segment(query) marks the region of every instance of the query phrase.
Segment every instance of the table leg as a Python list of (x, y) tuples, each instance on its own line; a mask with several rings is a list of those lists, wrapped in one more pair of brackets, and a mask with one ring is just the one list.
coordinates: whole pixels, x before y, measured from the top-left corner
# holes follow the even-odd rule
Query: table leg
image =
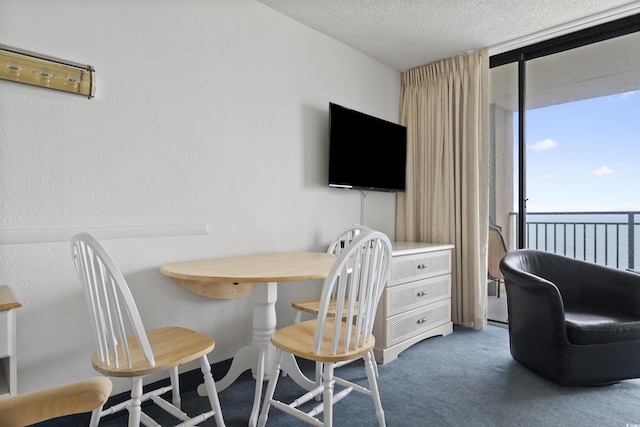
[(277, 300), (277, 283), (275, 282), (253, 284), (252, 292), (253, 306), (253, 328), (252, 345), (254, 362), (252, 368), (253, 377), (257, 379), (257, 371), (260, 353), (264, 351), (264, 360), (262, 380), (268, 380), (271, 373), (271, 369), (275, 355), (275, 349), (270, 342), (271, 335), (275, 332), (276, 328), (277, 320), (275, 304)]
[(308, 379), (301, 371), (296, 361), (294, 356), (288, 353), (284, 353), (283, 360), (281, 366), (281, 370), (286, 373), (289, 377), (301, 387), (309, 391), (313, 390), (316, 386), (315, 382)]

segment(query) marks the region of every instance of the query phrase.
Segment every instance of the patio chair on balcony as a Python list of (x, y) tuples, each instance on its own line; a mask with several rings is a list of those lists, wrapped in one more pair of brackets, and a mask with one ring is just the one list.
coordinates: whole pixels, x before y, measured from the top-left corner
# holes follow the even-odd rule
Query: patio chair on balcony
[(488, 281), (491, 283), (495, 283), (496, 289), (496, 297), (500, 299), (501, 285), (504, 282), (504, 278), (501, 271), (500, 272), (499, 264), (501, 260), (507, 253), (507, 247), (503, 236), (499, 227), (491, 224), (489, 225), (488, 246)]
[(625, 379), (640, 378), (640, 274), (537, 250), (523, 249), (510, 252), (501, 260), (500, 267), (505, 279), (509, 320), (510, 349), (513, 358), (529, 369), (546, 378), (564, 386), (611, 384)]

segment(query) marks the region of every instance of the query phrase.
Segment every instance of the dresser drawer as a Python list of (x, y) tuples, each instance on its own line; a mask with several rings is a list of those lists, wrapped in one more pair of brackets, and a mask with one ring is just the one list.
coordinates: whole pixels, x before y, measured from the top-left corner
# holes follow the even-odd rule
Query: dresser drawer
[(451, 299), (446, 299), (432, 304), (409, 311), (387, 319), (386, 322), (385, 347), (391, 346), (405, 340), (448, 322), (450, 321), (451, 303)]
[(394, 257), (392, 263), (391, 279), (389, 285), (392, 286), (409, 281), (450, 273), (451, 269), (451, 251), (447, 250), (411, 255)]
[(450, 297), (451, 275), (445, 275), (432, 278), (415, 281), (396, 286), (390, 287), (385, 290), (386, 296), (385, 316), (389, 317), (438, 301), (445, 299)]

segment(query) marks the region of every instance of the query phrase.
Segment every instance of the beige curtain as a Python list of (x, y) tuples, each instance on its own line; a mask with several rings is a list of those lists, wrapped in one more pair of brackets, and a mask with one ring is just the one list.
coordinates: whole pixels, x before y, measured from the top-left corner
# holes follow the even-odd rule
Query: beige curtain
[(405, 193), (397, 193), (396, 240), (450, 243), (455, 245), (452, 267), (452, 319), (454, 323), (481, 329), (486, 325), (488, 200), (488, 51), (482, 50), (477, 52), (410, 70), (402, 74), (400, 123), (407, 126), (407, 187)]

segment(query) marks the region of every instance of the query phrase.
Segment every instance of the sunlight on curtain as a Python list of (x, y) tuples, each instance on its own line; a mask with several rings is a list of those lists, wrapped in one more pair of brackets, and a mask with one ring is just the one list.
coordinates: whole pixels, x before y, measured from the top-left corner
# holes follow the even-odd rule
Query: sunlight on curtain
[(407, 187), (405, 193), (397, 193), (396, 240), (420, 241), (439, 243), (451, 243), (455, 245), (452, 269), (452, 319), (454, 323), (482, 329), (486, 323), (488, 204), (488, 91), (489, 63), (487, 49), (410, 70), (402, 74), (400, 123), (408, 127), (407, 148)]

